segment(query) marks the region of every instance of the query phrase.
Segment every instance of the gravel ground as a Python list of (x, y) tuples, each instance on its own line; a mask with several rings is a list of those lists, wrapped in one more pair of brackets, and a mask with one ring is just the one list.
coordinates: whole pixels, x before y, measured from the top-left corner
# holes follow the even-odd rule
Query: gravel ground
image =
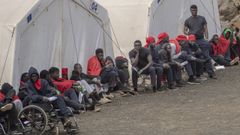
[(238, 135), (240, 132), (240, 85), (239, 81), (240, 77), (240, 66), (235, 66), (222, 71), (217, 71), (218, 79), (216, 80), (209, 80), (199, 85), (188, 85), (185, 87), (178, 90), (171, 90), (155, 93), (149, 92), (131, 97), (123, 97), (115, 99), (113, 103), (101, 106), (102, 111), (98, 113), (90, 112), (78, 116), (78, 120), (80, 125), (80, 134), (83, 135)]

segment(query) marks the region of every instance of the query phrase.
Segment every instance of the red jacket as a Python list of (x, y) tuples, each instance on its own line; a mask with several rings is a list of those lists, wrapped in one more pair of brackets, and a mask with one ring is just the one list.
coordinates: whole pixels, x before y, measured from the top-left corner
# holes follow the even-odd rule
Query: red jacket
[(100, 62), (97, 57), (98, 56), (94, 56), (92, 57), (88, 60), (87, 73), (88, 75), (93, 76), (99, 76), (102, 69), (101, 63)]
[(73, 83), (77, 82), (76, 81), (70, 80), (66, 80), (62, 78), (58, 78), (60, 79), (56, 81), (57, 80), (52, 80), (52, 81), (57, 88), (61, 93), (63, 93), (67, 90), (68, 90), (72, 87)]
[(212, 43), (213, 56), (220, 55), (226, 56), (225, 55), (229, 47), (230, 43), (230, 41), (226, 39), (222, 34), (219, 38), (219, 40), (218, 44), (214, 44)]
[(170, 39), (172, 40), (169, 40), (169, 42), (175, 44), (176, 48), (176, 54), (180, 53), (181, 49), (181, 46), (180, 46), (178, 41), (174, 39)]
[[(1, 91), (0, 93), (0, 102), (3, 102), (5, 100), (5, 96)], [(19, 97), (15, 95), (14, 97), (13, 95), (13, 99), (14, 101), (18, 99), (19, 99)]]

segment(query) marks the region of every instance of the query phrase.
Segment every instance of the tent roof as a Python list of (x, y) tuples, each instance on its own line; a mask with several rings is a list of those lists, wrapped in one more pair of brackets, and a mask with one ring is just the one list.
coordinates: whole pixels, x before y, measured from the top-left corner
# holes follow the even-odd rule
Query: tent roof
[[(1, 7), (0, 5), (0, 24), (12, 25), (16, 25), (26, 14), (39, 0), (1, 0), (0, 3)], [(5, 13), (7, 12), (8, 14)]]
[(98, 2), (103, 5), (104, 5), (104, 7), (119, 6), (123, 6), (136, 5), (134, 6), (139, 5), (150, 5), (153, 0), (95, 0)]

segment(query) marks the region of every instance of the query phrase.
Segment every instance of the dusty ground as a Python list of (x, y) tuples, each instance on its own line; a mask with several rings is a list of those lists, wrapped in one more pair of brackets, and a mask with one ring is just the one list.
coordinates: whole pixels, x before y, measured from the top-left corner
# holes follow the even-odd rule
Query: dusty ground
[(223, 71), (217, 72), (218, 80), (209, 80), (200, 85), (191, 86), (189, 85), (185, 88), (174, 91), (167, 91), (154, 94), (150, 92), (132, 97), (126, 97), (114, 100), (114, 102), (110, 104), (102, 106), (102, 111), (99, 113), (93, 113), (89, 112), (80, 116), (79, 115), (79, 120), (81, 131), (80, 135), (238, 135), (240, 132), (240, 76), (240, 66), (229, 68)]

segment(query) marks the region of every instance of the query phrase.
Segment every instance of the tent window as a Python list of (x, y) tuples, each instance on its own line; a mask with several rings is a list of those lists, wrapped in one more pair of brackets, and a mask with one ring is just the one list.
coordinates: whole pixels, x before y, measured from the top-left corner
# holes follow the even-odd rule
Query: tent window
[(29, 23), (32, 19), (32, 14), (30, 14), (27, 18), (27, 22)]

